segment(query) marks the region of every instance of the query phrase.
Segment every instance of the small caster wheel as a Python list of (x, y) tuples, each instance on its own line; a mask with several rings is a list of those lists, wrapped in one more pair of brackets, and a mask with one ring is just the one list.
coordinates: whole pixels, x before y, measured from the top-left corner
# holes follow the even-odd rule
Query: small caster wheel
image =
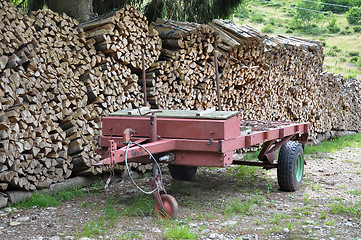
[(176, 219), (178, 212), (178, 204), (174, 197), (170, 195), (165, 194), (160, 196), (163, 203), (164, 209), (165, 210), (161, 210), (157, 203), (155, 204), (154, 209), (158, 217), (165, 219), (170, 219), (168, 218)]

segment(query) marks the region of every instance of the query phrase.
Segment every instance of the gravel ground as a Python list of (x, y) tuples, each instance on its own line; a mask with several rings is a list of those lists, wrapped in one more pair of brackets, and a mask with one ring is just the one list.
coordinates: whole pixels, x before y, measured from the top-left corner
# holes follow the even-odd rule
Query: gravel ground
[[(290, 193), (278, 191), (276, 170), (256, 170), (252, 168), (244, 173), (239, 173), (234, 166), (223, 169), (200, 168), (193, 182), (173, 182), (168, 173), (164, 172), (164, 182), (169, 194), (173, 195), (179, 203), (179, 218), (167, 221), (157, 219), (151, 211), (138, 212), (130, 207), (137, 201), (154, 204), (154, 200), (138, 193), (129, 180), (116, 181), (105, 190), (96, 192), (77, 199), (68, 201), (57, 207), (22, 209), (5, 208), (0, 210), (0, 239), (150, 239), (167, 239), (167, 232), (174, 235), (177, 229), (182, 229), (191, 234), (195, 234), (195, 239), (353, 239), (361, 240), (361, 179), (360, 148), (346, 148), (339, 152), (306, 156), (304, 183), (300, 190)], [(107, 215), (103, 217), (106, 211), (105, 203), (113, 199), (111, 212), (119, 211), (119, 214)], [(142, 186), (146, 186), (149, 178), (145, 177), (136, 181)], [(86, 233), (86, 229), (93, 229), (93, 234)]]

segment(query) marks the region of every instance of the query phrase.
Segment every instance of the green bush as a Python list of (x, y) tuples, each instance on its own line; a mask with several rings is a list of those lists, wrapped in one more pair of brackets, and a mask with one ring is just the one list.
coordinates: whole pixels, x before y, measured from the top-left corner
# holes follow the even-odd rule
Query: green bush
[(308, 28), (304, 28), (300, 30), (303, 32), (303, 33), (315, 36), (318, 36), (324, 34), (326, 31), (326, 29), (322, 27), (320, 27), (316, 25), (310, 25), (312, 26)]
[(347, 61), (346, 58), (342, 57), (340, 58), (340, 62), (346, 62)]
[(356, 61), (356, 66), (359, 68), (361, 68), (361, 57), (359, 57), (357, 63)]
[(348, 0), (321, 0), (321, 2), (326, 3), (330, 3), (328, 4), (324, 4), (323, 7), (322, 11), (335, 13), (340, 14), (342, 14), (346, 12), (347, 10), (347, 8), (340, 6), (337, 5), (352, 6), (352, 1)]
[(348, 54), (351, 56), (359, 56), (359, 52), (355, 51), (350, 51)]
[(250, 20), (253, 22), (257, 23), (261, 23), (265, 22), (265, 20), (262, 14), (261, 14), (256, 11), (252, 11), (251, 14)]
[(351, 31), (342, 30), (342, 32), (341, 30), (339, 34), (342, 35), (350, 35), (351, 33)]
[(235, 16), (236, 17), (243, 19), (245, 18), (249, 18), (250, 14), (250, 12), (249, 7), (245, 4), (240, 4), (236, 11)]
[(330, 21), (327, 26), (328, 31), (331, 33), (337, 33), (341, 30), (339, 26), (336, 23), (336, 17), (333, 17)]
[(271, 25), (268, 25), (264, 26), (261, 30), (261, 32), (266, 33), (273, 33), (275, 31), (273, 27)]
[(269, 24), (273, 26), (276, 24), (276, 19), (272, 17), (269, 19)]
[(357, 63), (358, 59), (358, 57), (357, 56), (353, 56), (350, 60), (351, 63)]
[(353, 28), (354, 32), (361, 32), (361, 26), (356, 26), (354, 27)]
[(296, 13), (296, 11), (292, 9), (290, 10), (288, 10), (286, 14), (285, 15), (285, 16), (290, 17), (294, 17)]
[(351, 8), (346, 14), (346, 18), (350, 25), (351, 24), (360, 25), (361, 23), (361, 8)]
[(342, 50), (337, 47), (338, 46), (333, 46), (332, 49), (337, 52), (340, 52)]
[(292, 29), (288, 29), (287, 28), (286, 33), (293, 33), (293, 30)]
[(335, 51), (331, 49), (325, 54), (328, 56), (332, 56), (330, 57), (336, 56), (337, 56), (337, 55), (336, 51)]

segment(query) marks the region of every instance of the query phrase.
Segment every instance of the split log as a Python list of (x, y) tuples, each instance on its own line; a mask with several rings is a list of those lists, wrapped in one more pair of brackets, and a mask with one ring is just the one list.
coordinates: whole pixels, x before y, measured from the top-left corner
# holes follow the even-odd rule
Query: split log
[(117, 11), (112, 12), (105, 15), (96, 17), (89, 21), (78, 25), (78, 28), (83, 29), (86, 34), (87, 39), (95, 39), (95, 48), (100, 51), (111, 57), (120, 63), (129, 67), (135, 71), (142, 69), (142, 56), (144, 53), (145, 67), (146, 70), (154, 61), (158, 60), (161, 48), (161, 43), (157, 32), (152, 27), (148, 28), (148, 22), (144, 14), (133, 7), (127, 6)]

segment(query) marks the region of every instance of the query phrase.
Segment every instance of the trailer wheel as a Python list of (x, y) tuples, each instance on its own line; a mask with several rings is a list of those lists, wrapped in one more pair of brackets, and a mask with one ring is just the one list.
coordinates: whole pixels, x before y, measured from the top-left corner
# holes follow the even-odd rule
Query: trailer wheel
[(281, 190), (289, 192), (298, 190), (300, 187), (302, 182), (304, 169), (304, 154), (302, 146), (300, 143), (293, 141), (289, 141), (282, 145), (279, 153), (278, 160), (277, 173), (278, 183)]
[(158, 217), (165, 219), (170, 219), (168, 218), (176, 219), (178, 212), (178, 204), (174, 197), (170, 195), (166, 194), (160, 196), (163, 203), (164, 210), (161, 210), (157, 203), (155, 204), (154, 209)]
[(168, 166), (170, 173), (170, 174), (172, 177), (174, 179), (182, 181), (192, 181), (195, 176), (197, 171), (197, 167), (195, 166), (189, 166), (177, 165), (169, 164)]

